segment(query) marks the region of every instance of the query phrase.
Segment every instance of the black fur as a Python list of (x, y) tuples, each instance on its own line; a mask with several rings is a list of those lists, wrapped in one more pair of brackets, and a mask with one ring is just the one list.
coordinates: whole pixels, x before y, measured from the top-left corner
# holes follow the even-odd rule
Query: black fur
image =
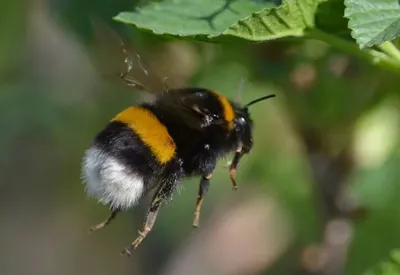
[(140, 105), (151, 111), (167, 129), (176, 145), (176, 156), (166, 164), (160, 164), (156, 158), (135, 133), (123, 123), (117, 122), (110, 122), (103, 131), (98, 134), (95, 140), (96, 146), (104, 150), (121, 161), (134, 172), (143, 176), (147, 191), (158, 185), (165, 185), (165, 198), (170, 197), (178, 184), (183, 178), (198, 175), (204, 176), (210, 174), (214, 171), (218, 158), (234, 151), (241, 145), (247, 154), (252, 148), (252, 122), (246, 108), (230, 102), (235, 112), (234, 129), (228, 129), (228, 125), (224, 120), (224, 113), (217, 96), (209, 90), (196, 88), (190, 88), (172, 91), (162, 94), (152, 103), (145, 103)]

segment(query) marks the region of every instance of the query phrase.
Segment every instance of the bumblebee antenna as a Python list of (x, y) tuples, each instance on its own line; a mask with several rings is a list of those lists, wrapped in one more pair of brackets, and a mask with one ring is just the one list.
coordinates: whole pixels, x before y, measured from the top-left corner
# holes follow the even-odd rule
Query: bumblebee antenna
[(236, 100), (238, 102), (240, 102), (241, 97), (241, 93), (242, 94), (246, 83), (246, 79), (243, 77), (242, 76), (239, 88), (237, 93)]
[(247, 108), (252, 105), (259, 102), (270, 98), (275, 97), (275, 95), (273, 94), (271, 95), (269, 95), (261, 97), (252, 101), (245, 105), (246, 109)]

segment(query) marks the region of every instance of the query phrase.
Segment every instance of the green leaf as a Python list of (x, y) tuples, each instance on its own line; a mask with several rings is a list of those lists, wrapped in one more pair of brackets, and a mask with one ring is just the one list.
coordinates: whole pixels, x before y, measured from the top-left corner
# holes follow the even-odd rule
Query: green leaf
[(265, 8), (271, 8), (276, 6), (276, 1), (269, 0), (264, 3), (259, 2), (242, 0), (238, 1), (226, 0), (166, 0), (158, 3), (153, 3), (143, 7), (134, 12), (123, 12), (117, 15), (115, 19), (121, 22), (135, 25), (139, 28), (151, 31), (157, 34), (165, 35), (165, 34), (184, 37), (202, 35), (214, 36), (220, 34), (231, 25), (253, 13), (261, 10)]
[(305, 29), (314, 27), (315, 22), (314, 21), (316, 11), (319, 4), (326, 1), (324, 0), (286, 0), (280, 7), (272, 9), (265, 9), (258, 13), (253, 14), (247, 18), (239, 21), (223, 33), (223, 35), (231, 35), (254, 41), (262, 41), (285, 37), (288, 36), (303, 36)]
[(141, 29), (160, 35), (171, 36), (190, 39), (214, 42), (224, 41), (233, 38), (238, 38), (253, 41), (263, 41), (288, 36), (302, 36), (306, 27), (313, 27), (315, 14), (318, 4), (327, 0), (285, 0), (279, 7), (280, 1), (274, 0), (185, 0), (164, 0), (164, 1), (145, 6), (139, 10), (132, 12), (122, 12), (113, 19), (127, 24), (131, 24)]
[(400, 252), (399, 250), (395, 250), (391, 252), (391, 254), (389, 260), (387, 260), (381, 263), (377, 266), (373, 267), (363, 274), (366, 275), (400, 275)]
[(349, 26), (352, 31), (352, 35), (360, 46), (360, 48), (370, 47), (374, 45), (382, 44), (383, 42), (390, 41), (400, 35), (400, 5), (398, 0), (345, 0), (346, 9), (345, 10), (345, 17), (349, 18)]

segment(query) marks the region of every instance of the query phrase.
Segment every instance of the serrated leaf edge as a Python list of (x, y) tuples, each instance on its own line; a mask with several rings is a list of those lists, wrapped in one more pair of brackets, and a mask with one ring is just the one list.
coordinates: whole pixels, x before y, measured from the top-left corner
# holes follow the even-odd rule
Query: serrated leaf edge
[[(251, 36), (231, 34), (227, 32), (237, 25), (248, 19), (252, 17), (259, 17), (260, 22), (266, 27), (264, 28), (269, 28), (262, 18), (264, 17), (259, 15), (268, 10), (274, 10), (278, 11), (280, 9), (284, 9), (287, 4), (288, 0), (284, 0), (280, 6), (272, 8), (265, 8), (259, 11), (253, 13), (244, 19), (242, 19), (232, 25), (221, 34), (224, 35), (229, 35), (234, 36), (248, 40), (253, 41), (257, 41), (257, 42), (277, 39), (279, 38), (291, 36), (298, 37), (304, 36), (306, 28), (313, 28), (315, 23), (313, 19), (309, 20), (305, 15), (304, 7), (299, 0), (295, 0), (296, 4), (302, 15), (302, 19), (304, 26), (303, 28), (298, 28), (291, 26), (287, 23), (289, 31), (282, 31), (278, 34), (274, 35), (268, 35), (262, 40), (263, 35), (255, 37)], [(315, 4), (314, 10), (323, 2), (328, 0), (321, 0), (319, 1), (315, 1), (314, 6)], [(279, 15), (279, 19), (286, 23), (286, 20)]]
[[(263, 18), (260, 14), (269, 10), (277, 10), (282, 8), (288, 3), (286, 2), (291, 0), (283, 0), (281, 5), (272, 8), (270, 7), (261, 9), (261, 10), (254, 12), (247, 16), (241, 19), (234, 23), (224, 30), (217, 34), (204, 34), (192, 35), (174, 34), (163, 32), (158, 32), (153, 29), (148, 28), (140, 26), (133, 22), (129, 22), (121, 18), (121, 14), (128, 13), (131, 12), (121, 12), (112, 18), (115, 20), (119, 22), (135, 26), (137, 28), (154, 34), (159, 35), (189, 39), (194, 39), (197, 37), (202, 37), (206, 38), (211, 41), (220, 37), (225, 36), (231, 36), (241, 38), (249, 41), (258, 42), (276, 39), (289, 36), (299, 37), (303, 36), (307, 27), (313, 27), (309, 25), (314, 23), (312, 22), (308, 22), (301, 5), (295, 0), (298, 7), (301, 12), (302, 16), (302, 20), (304, 24), (304, 28), (294, 28), (290, 30), (281, 32), (279, 34), (273, 35), (261, 36), (233, 34), (228, 32), (236, 26), (243, 24), (247, 26), (250, 34), (254, 31), (251, 27), (247, 25), (247, 20), (254, 17), (259, 17), (260, 22), (264, 23)], [(327, 0), (319, 0), (321, 1), (316, 1), (315, 5), (317, 6)], [(159, 3), (152, 3), (153, 8)], [(140, 8), (135, 11), (140, 13)], [(282, 17), (281, 20), (286, 21)], [(267, 27), (266, 24), (262, 24)]]

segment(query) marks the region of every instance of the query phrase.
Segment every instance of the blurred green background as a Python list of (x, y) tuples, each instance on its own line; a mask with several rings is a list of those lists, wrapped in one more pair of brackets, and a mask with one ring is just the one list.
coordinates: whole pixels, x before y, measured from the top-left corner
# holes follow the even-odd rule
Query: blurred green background
[[(344, 267), (347, 274), (360, 274), (386, 257), (393, 248), (400, 247), (400, 203), (399, 108), (400, 78), (319, 42), (311, 40), (290, 39), (251, 45), (217, 45), (162, 39), (112, 21), (111, 17), (124, 10), (131, 10), (142, 1), (17, 0), (0, 2), (0, 151), (0, 202), (0, 274), (55, 274), (281, 274), (326, 274), (327, 266)], [(199, 179), (190, 179), (185, 181), (182, 189), (172, 202), (162, 209), (154, 229), (129, 260), (119, 255), (120, 250), (134, 239), (143, 220), (148, 201), (117, 218), (108, 228), (89, 236), (86, 232), (90, 226), (102, 220), (108, 213), (106, 207), (86, 198), (80, 179), (81, 157), (97, 132), (119, 111), (142, 100), (143, 95), (104, 78), (94, 64), (102, 56), (94, 54), (97, 43), (93, 36), (90, 17), (96, 15), (130, 40), (146, 58), (153, 69), (168, 77), (169, 86), (201, 86), (218, 91), (234, 99), (237, 95), (242, 77), (247, 81), (241, 97), (243, 103), (265, 94), (276, 93), (277, 97), (253, 107), (251, 111), (255, 124), (253, 153), (244, 158), (238, 171), (239, 191), (232, 193), (225, 160), (220, 162), (204, 204), (200, 229), (191, 229)], [(106, 59), (114, 59), (114, 53), (110, 52)]]

